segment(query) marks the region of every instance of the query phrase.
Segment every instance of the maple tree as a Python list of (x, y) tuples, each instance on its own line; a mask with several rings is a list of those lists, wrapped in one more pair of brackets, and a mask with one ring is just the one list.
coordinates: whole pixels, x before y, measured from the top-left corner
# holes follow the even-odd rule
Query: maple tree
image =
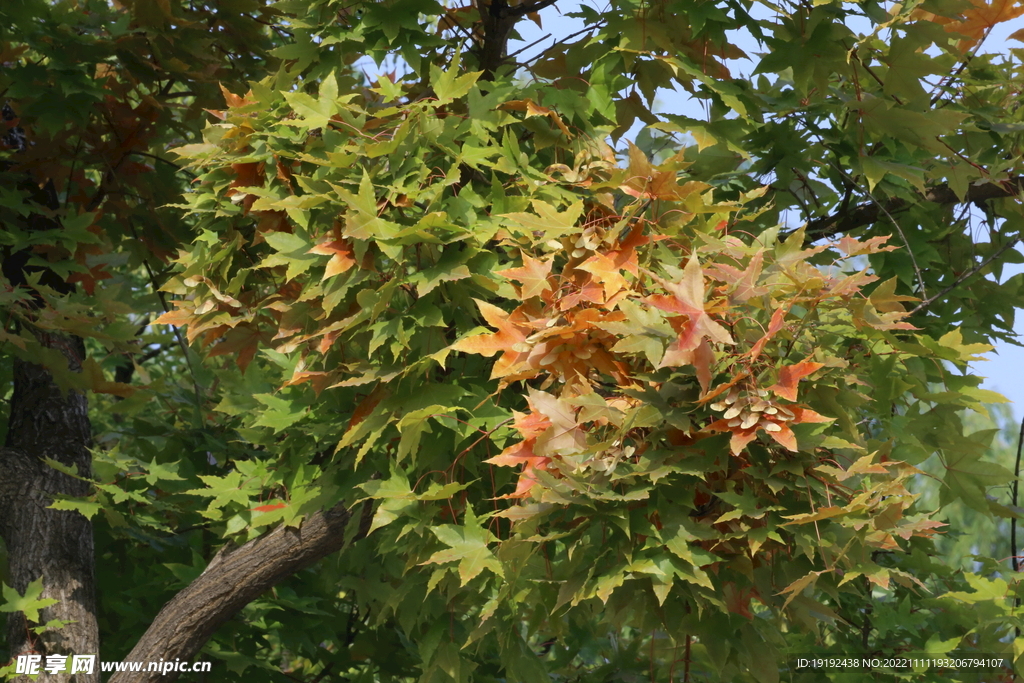
[[(976, 520), (1011, 519), (1020, 511), (1002, 492), (1015, 474), (985, 453), (996, 431), (964, 429), (995, 400), (968, 365), (1011, 336), (1023, 278), (1001, 278), (1003, 265), (1020, 261), (1020, 54), (989, 56), (976, 50), (993, 26), (1021, 14), (1016, 3), (941, 0), (893, 6), (865, 3), (623, 2), (571, 10), (586, 28), (517, 62), (507, 49), (519, 21), (541, 22), (551, 0), (446, 7), (428, 0), (169, 3), (27, 2), (0, 11), (16, 29), (0, 36), (9, 110), (0, 219), (5, 253), (2, 344), (11, 361), (7, 445), (0, 455), (0, 526), (9, 562), (1, 608), (11, 612), (6, 655), (97, 647), (104, 660), (217, 659), (213, 679), (420, 681), (860, 680), (867, 672), (798, 670), (795, 658), (813, 654), (988, 654), (1020, 659), (1019, 583), (1004, 545), (966, 569), (944, 555), (950, 509)], [(26, 553), (14, 511), (37, 509), (51, 539), (95, 533), (96, 606), (65, 596), (90, 570), (91, 540), (76, 545), (84, 569), (67, 577)], [(876, 675), (929, 681), (1014, 679), (1011, 671), (930, 670)], [(658, 93), (677, 86), (705, 106), (705, 118), (656, 111)], [(763, 48), (751, 78), (735, 72), (742, 53), (726, 32), (740, 28)], [(35, 387), (55, 425), (27, 430), (27, 386)], [(45, 479), (49, 511), (25, 503), (26, 471)], [(372, 79), (356, 63), (363, 55), (396, 68)], [(74, 444), (56, 428), (78, 414)]]

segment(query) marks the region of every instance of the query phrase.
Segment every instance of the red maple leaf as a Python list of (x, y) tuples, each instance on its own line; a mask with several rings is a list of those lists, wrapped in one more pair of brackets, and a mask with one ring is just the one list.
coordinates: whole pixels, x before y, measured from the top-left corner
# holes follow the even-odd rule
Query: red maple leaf
[(287, 507), (287, 504), (283, 502), (279, 502), (275, 503), (270, 503), (252, 508), (252, 511), (261, 512), (271, 512), (271, 511)]

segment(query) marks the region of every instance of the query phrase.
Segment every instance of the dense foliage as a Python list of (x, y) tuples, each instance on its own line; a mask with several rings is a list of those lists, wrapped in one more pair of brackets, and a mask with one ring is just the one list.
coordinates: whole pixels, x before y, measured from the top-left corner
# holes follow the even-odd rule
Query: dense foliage
[[(373, 512), (366, 538), (280, 584), (215, 633), (205, 652), (224, 661), (213, 679), (314, 680), (325, 672), (359, 681), (823, 680), (823, 673), (792, 668), (798, 654), (903, 652), (1024, 654), (1006, 542), (965, 570), (941, 549), (943, 509), (970, 510), (972, 522), (1016, 515), (1005, 492), (1013, 472), (984, 455), (997, 430), (966, 431), (964, 415), (996, 400), (966, 366), (1010, 335), (1022, 277), (998, 280), (1020, 237), (1020, 57), (973, 54), (991, 26), (1022, 13), (1017, 4), (934, 0), (891, 7), (867, 3), (627, 2), (575, 9), (588, 29), (520, 64), (502, 56), (515, 23), (552, 3), (445, 7), (429, 0), (181, 3), (129, 4), (20, 2), (0, 10), (13, 27), (0, 44), (5, 95), (25, 144), (8, 146), (0, 219), (7, 258), (25, 262), (3, 294), (5, 353), (45, 363), (62, 383), (94, 392), (94, 495), (54, 504), (94, 518), (104, 659), (123, 657), (165, 601), (202, 573), (215, 553), (338, 504)], [(659, 91), (679, 86), (707, 105), (705, 120), (651, 111)], [(90, 354), (78, 375), (38, 335), (59, 332), (85, 337)], [(726, 33), (739, 27), (762, 46), (752, 78), (732, 77), (729, 62), (743, 55)], [(887, 675), (921, 681), (996, 680), (997, 674), (930, 670)], [(361, 56), (399, 61), (402, 70), (370, 80), (352, 64)], [(942, 485), (920, 500), (922, 464)], [(828, 672), (828, 680), (864, 680), (865, 672)], [(638, 119), (645, 127), (631, 143), (624, 136)], [(33, 606), (8, 588), (10, 605)]]

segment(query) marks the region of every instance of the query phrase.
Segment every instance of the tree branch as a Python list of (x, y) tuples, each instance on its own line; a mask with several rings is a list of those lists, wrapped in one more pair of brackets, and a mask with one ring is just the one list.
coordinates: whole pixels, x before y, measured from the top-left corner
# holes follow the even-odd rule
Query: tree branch
[[(806, 230), (807, 241), (830, 238), (838, 234), (845, 234), (857, 229), (874, 223), (884, 217), (883, 210), (893, 215), (909, 207), (913, 203), (899, 198), (894, 198), (882, 204), (871, 202), (858, 205), (846, 211), (841, 211), (809, 221)], [(1014, 176), (1000, 182), (990, 182), (983, 185), (970, 185), (963, 202), (979, 204), (991, 199), (1012, 197), (1024, 192), (1024, 176)], [(921, 197), (924, 201), (945, 205), (951, 205), (962, 203), (955, 192), (946, 183), (931, 188)]]
[[(342, 503), (306, 518), (298, 529), (282, 526), (237, 548), (219, 551), (202, 574), (167, 603), (127, 657), (126, 661), (149, 662), (192, 659), (219, 627), (250, 602), (283, 580), (345, 546), (352, 515)], [(168, 683), (177, 679), (177, 672), (144, 672), (117, 672), (108, 683)], [(349, 544), (365, 536), (372, 520), (372, 506), (368, 501), (363, 507)]]
[(540, 1), (528, 4), (510, 8), (508, 12), (510, 16), (521, 17), (541, 10), (554, 4), (558, 0), (540, 0)]

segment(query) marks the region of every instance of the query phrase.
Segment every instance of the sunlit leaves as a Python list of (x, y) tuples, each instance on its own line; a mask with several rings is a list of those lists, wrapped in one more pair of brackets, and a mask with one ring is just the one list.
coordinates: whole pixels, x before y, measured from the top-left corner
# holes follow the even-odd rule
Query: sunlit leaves
[[(135, 408), (113, 437), (147, 452), (120, 493), (99, 489), (142, 515), (142, 501), (167, 497), (142, 487), (179, 487), (191, 504), (165, 509), (207, 526), (196, 557), (211, 537), (255, 536), (267, 523), (298, 523), (305, 512), (342, 502), (364, 512), (370, 534), (292, 587), (354, 630), (305, 650), (337, 658), (337, 676), (429, 680), (579, 678), (671, 679), (687, 667), (735, 681), (772, 680), (781, 647), (862, 648), (864, 615), (871, 609), (870, 647), (921, 643), (909, 625), (927, 610), (913, 591), (941, 586), (928, 543), (940, 524), (912, 504), (915, 472), (898, 460), (942, 459), (945, 496), (985, 508), (1008, 472), (989, 463), (952, 417), (986, 396), (955, 371), (985, 352), (986, 324), (1009, 319), (1017, 291), (979, 275), (912, 313), (998, 247), (972, 244), (955, 204), (1013, 184), (1016, 121), (1008, 70), (978, 56), (957, 72), (955, 41), (1008, 14), (1005, 8), (946, 8), (948, 33), (900, 7), (892, 12), (828, 2), (773, 10), (770, 21), (725, 5), (580, 7), (589, 29), (521, 68), (483, 73), (461, 30), (482, 31), (478, 10), (411, 0), (392, 5), (278, 2), (295, 40), (277, 50), (276, 71), (218, 93), (211, 126), (176, 150), (196, 178), (179, 202), (186, 209), (179, 235), (158, 253), (169, 264), (160, 334), (182, 327), (192, 352), (163, 366), (161, 402)], [(725, 37), (737, 27), (764, 41), (754, 80), (726, 64), (741, 54)], [(85, 247), (73, 253), (101, 294), (122, 272)], [(405, 65), (370, 88), (344, 65), (361, 56)], [(654, 99), (676, 84), (699, 97), (703, 111), (662, 114)], [(89, 328), (90, 318), (48, 305), (36, 316), (39, 326)], [(1001, 224), (1016, 202), (1011, 193), (977, 202)], [(122, 391), (98, 363), (86, 367), (96, 390)], [(859, 37), (842, 21), (853, 11), (883, 31)], [(639, 119), (651, 127), (616, 150), (607, 145)], [(385, 670), (402, 656), (415, 663), (415, 674)], [(126, 96), (125, 122), (145, 115)], [(81, 244), (108, 247), (89, 232)]]

